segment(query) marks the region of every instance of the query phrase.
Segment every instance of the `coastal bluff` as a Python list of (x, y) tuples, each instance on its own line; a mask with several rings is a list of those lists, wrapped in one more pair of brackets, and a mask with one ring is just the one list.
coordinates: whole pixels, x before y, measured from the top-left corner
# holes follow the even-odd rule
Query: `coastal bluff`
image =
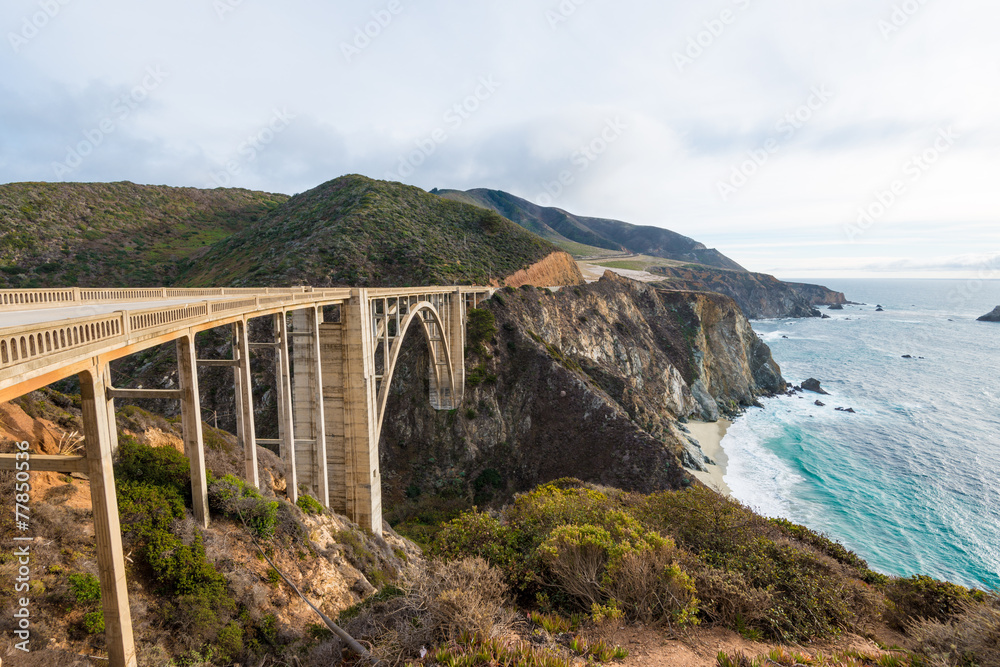
[(977, 321), (986, 322), (1000, 322), (1000, 306), (997, 306), (993, 311), (977, 319)]

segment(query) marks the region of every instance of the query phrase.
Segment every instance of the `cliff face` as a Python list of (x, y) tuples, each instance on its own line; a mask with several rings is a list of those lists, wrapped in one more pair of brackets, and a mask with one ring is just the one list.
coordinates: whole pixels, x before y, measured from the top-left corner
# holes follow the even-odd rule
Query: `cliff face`
[(811, 304), (816, 306), (821, 305), (846, 305), (848, 302), (844, 294), (819, 285), (800, 283), (785, 282), (784, 284), (805, 299)]
[(817, 305), (828, 305), (847, 303), (844, 295), (821, 286), (797, 283), (785, 283), (770, 275), (764, 274), (693, 268), (665, 267), (654, 267), (649, 271), (664, 275), (667, 279), (662, 286), (676, 290), (717, 292), (732, 297), (738, 304), (748, 319), (767, 319), (797, 317), (819, 317), (820, 313), (813, 307)]
[(497, 333), (481, 353), (471, 353), (465, 362), (469, 378), (464, 405), (452, 413), (434, 412), (426, 402), (426, 346), (417, 335), (409, 339), (390, 393), (380, 450), (388, 505), (400, 500), (404, 489), (410, 497), (428, 492), (444, 492), (506, 495), (564, 475), (641, 492), (680, 487), (690, 482), (683, 465), (698, 466), (697, 456), (676, 420), (694, 415), (710, 419), (755, 403), (756, 397), (785, 389), (777, 366), (732, 299), (720, 295), (667, 292), (608, 273), (597, 283), (553, 292), (531, 288), (501, 291), (484, 306), (496, 317)]
[(552, 286), (566, 286), (579, 285), (585, 282), (578, 266), (572, 256), (565, 252), (555, 252), (538, 262), (525, 269), (519, 271), (504, 279), (503, 285), (516, 288), (526, 285), (532, 285), (541, 287)]

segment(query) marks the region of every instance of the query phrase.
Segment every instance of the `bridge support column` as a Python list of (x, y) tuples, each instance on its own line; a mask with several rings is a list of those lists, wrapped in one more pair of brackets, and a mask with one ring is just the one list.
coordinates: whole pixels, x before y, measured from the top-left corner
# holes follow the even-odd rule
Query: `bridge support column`
[(250, 355), (247, 320), (233, 324), (234, 341), (233, 346), (234, 359), (239, 362), (234, 371), (235, 403), (238, 441), (244, 452), (245, 480), (256, 488), (260, 487), (258, 464), (257, 459), (251, 372), (250, 367)]
[(294, 365), (294, 374), (292, 382), (292, 394), (294, 410), (294, 430), (296, 438), (296, 460), (300, 484), (306, 485), (323, 506), (329, 507), (329, 492), (322, 370), (320, 351), (319, 329), (322, 318), (322, 309), (311, 307), (292, 312), (293, 338), (292, 358)]
[(197, 360), (194, 333), (178, 338), (176, 343), (178, 367), (179, 384), (182, 395), (181, 400), (182, 428), (186, 455), (190, 462), (193, 508), (196, 521), (207, 529), (209, 521), (207, 479), (204, 449), (204, 443), (197, 370)]
[(112, 461), (112, 432), (116, 431), (114, 413), (108, 413), (109, 402), (102, 370), (95, 368), (79, 375), (81, 389), (83, 421), (90, 484), (106, 641), (111, 667), (135, 667), (137, 663), (127, 590), (125, 565)]
[(343, 511), (354, 522), (378, 535), (382, 534), (382, 516), (378, 445), (376, 434), (376, 404), (373, 332), (366, 289), (355, 289), (349, 302), (343, 305), (340, 325), (324, 325), (320, 328), (328, 443), (331, 493), (331, 507), (336, 511)]
[(298, 499), (298, 478), (296, 462), (294, 416), (292, 393), (289, 335), (286, 312), (274, 315), (276, 362), (276, 377), (278, 389), (279, 440), (281, 441), (279, 454), (285, 465), (285, 475), (288, 496), (293, 505)]
[[(108, 416), (108, 421), (109, 439), (112, 455), (117, 453), (119, 443), (117, 429), (115, 414), (115, 400), (108, 396), (107, 401), (106, 412)], [(105, 387), (113, 387), (110, 363), (103, 366), (103, 382)]]
[(447, 320), (449, 332), (449, 347), (452, 358), (453, 382), (452, 391), (453, 397), (452, 409), (459, 409), (464, 401), (465, 375), (465, 365), (464, 361), (466, 337), (466, 327), (467, 317), (465, 295), (458, 288), (450, 297), (450, 305), (448, 309)]

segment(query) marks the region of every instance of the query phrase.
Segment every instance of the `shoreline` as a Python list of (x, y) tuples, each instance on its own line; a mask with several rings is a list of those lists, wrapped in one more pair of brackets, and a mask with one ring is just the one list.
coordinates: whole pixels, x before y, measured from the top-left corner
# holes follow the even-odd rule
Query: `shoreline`
[(727, 471), (728, 457), (722, 447), (721, 442), (733, 422), (726, 419), (719, 419), (718, 423), (690, 421), (686, 425), (692, 437), (697, 440), (704, 454), (716, 463), (706, 464), (707, 472), (691, 471), (694, 476), (709, 487), (728, 497), (732, 497), (732, 492), (724, 480)]

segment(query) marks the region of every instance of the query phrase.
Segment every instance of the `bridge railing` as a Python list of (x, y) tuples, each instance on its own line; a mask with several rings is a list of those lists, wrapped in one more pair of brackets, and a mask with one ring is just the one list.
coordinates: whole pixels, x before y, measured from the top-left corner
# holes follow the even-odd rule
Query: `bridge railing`
[(237, 296), (254, 294), (277, 295), (301, 294), (306, 295), (314, 292), (312, 287), (295, 287), (291, 288), (66, 288), (45, 289), (0, 290), (0, 312), (6, 311), (51, 308), (69, 307), (82, 304), (127, 302), (185, 298)]
[[(0, 380), (16, 373), (16, 368), (28, 362), (74, 350), (81, 355), (89, 348), (103, 348), (117, 339), (124, 347), (134, 336), (143, 338), (156, 334), (158, 329), (168, 330), (238, 313), (252, 313), (288, 306), (300, 306), (308, 302), (327, 303), (341, 302), (350, 298), (350, 289), (330, 289), (305, 292), (296, 289), (285, 291), (239, 290), (243, 297), (226, 300), (208, 300), (173, 306), (125, 311), (10, 327), (0, 327)], [(125, 293), (140, 292), (139, 299), (147, 299), (146, 290), (80, 290), (78, 296), (93, 304), (106, 302), (97, 299), (102, 294), (111, 294), (111, 298)], [(194, 290), (185, 293), (190, 296), (206, 296), (206, 290)], [(33, 309), (35, 301), (21, 303), (20, 310)], [(73, 302), (50, 301), (46, 303), (66, 305)]]

